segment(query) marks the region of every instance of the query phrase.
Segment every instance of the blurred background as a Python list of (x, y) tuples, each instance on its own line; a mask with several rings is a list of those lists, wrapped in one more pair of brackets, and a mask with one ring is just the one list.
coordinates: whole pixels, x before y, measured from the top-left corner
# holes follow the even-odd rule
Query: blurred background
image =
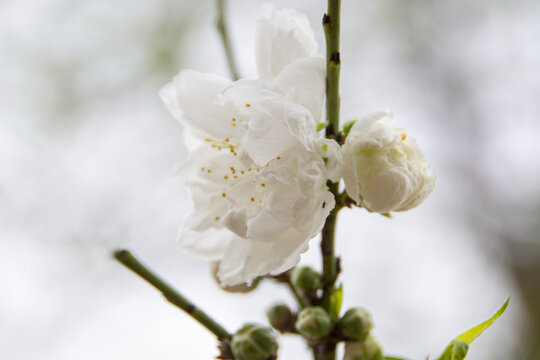
[[(246, 321), (265, 321), (264, 309), (280, 299), (294, 304), (286, 290), (266, 281), (249, 295), (225, 294), (213, 281), (208, 264), (186, 256), (175, 246), (176, 231), (190, 209), (186, 188), (170, 179), (175, 164), (185, 156), (181, 126), (165, 111), (156, 94), (182, 67), (229, 76), (224, 55), (215, 26), (215, 3), (211, 0), (93, 0), (2, 0), (0, 8), (0, 358), (13, 360), (130, 359), (210, 359), (218, 355), (214, 338), (184, 314), (162, 300), (159, 294), (110, 258), (116, 247), (128, 247), (232, 331)], [(421, 207), (390, 219), (358, 209), (342, 211), (338, 226), (338, 253), (342, 254), (345, 308), (359, 304), (370, 309), (376, 324), (375, 334), (388, 354), (402, 354), (416, 360), (439, 355), (450, 340), (464, 330), (490, 316), (509, 293), (512, 297), (509, 309), (497, 323), (471, 346), (470, 360), (540, 359), (540, 5), (535, 0), (453, 0), (412, 0), (344, 1), (343, 6), (342, 41), (342, 120), (389, 108), (396, 113), (396, 123), (417, 140), (438, 177), (435, 191)], [(229, 0), (229, 29), (243, 76), (255, 76), (253, 27), (261, 1)], [(293, 7), (308, 15), (319, 43), (320, 54), (325, 53), (321, 23), (326, 1), (274, 0), (277, 7)], [(301, 340), (286, 335), (280, 339), (282, 359), (310, 359)], [(319, 265), (318, 239), (314, 239), (302, 263)]]

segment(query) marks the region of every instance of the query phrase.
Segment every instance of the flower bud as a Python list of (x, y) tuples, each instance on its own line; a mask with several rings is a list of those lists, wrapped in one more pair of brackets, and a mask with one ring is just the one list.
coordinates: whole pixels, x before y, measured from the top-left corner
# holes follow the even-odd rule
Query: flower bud
[(368, 210), (384, 214), (393, 211), (403, 211), (411, 209), (417, 206), (427, 197), (434, 187), (435, 177), (416, 142), (406, 134), (404, 130), (396, 127), (392, 123), (393, 117), (390, 111), (372, 114), (356, 122), (352, 127), (343, 146), (344, 166), (343, 177), (348, 195), (359, 204), (363, 205)]
[(291, 310), (287, 305), (283, 304), (276, 304), (269, 308), (266, 313), (269, 322), (272, 327), (281, 332), (286, 332), (290, 331), (294, 329), (294, 316)]
[(332, 326), (331, 318), (323, 308), (318, 306), (316, 307), (308, 307), (299, 312), (295, 327), (297, 331), (307, 338), (315, 340), (320, 339), (326, 336), (330, 333)]
[(361, 341), (366, 339), (370, 331), (373, 327), (372, 317), (364, 308), (358, 307), (348, 310), (343, 316), (340, 322), (341, 330), (343, 334), (348, 338), (356, 340)]
[(359, 342), (353, 341), (345, 343), (345, 351), (343, 360), (383, 360), (384, 358), (382, 348), (371, 334), (365, 341)]
[(291, 274), (291, 281), (294, 287), (301, 290), (308, 291), (313, 291), (319, 288), (321, 282), (321, 278), (320, 274), (310, 267), (306, 266), (301, 266), (294, 268)]
[(277, 352), (278, 344), (273, 332), (270, 328), (258, 324), (248, 323), (236, 332), (231, 341), (231, 349), (235, 360), (268, 360), (268, 359), (276, 356)]

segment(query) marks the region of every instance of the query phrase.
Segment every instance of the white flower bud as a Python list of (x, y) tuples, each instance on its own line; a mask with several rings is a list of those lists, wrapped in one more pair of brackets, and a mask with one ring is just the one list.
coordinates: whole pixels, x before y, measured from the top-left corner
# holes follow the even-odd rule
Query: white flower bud
[(384, 358), (382, 349), (374, 337), (370, 335), (366, 340), (361, 342), (351, 341), (345, 343), (345, 351), (343, 360), (383, 360)]
[(356, 122), (350, 130), (343, 148), (345, 168), (343, 176), (347, 192), (349, 196), (370, 211), (385, 213), (392, 211), (403, 211), (411, 209), (418, 205), (427, 197), (434, 187), (435, 177), (416, 142), (407, 135), (404, 130), (396, 127), (392, 124), (393, 114), (389, 112), (381, 112), (372, 114)]

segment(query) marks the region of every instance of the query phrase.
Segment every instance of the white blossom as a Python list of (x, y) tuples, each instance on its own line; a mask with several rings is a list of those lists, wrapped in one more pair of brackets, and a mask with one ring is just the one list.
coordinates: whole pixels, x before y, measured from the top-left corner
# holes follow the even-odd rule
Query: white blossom
[(233, 82), (218, 76), (183, 69), (159, 94), (169, 110), (185, 127), (186, 142), (189, 152), (188, 158), (178, 166), (177, 175), (187, 184), (195, 208), (180, 229), (178, 240), (182, 248), (192, 254), (206, 259), (219, 261), (218, 277), (224, 286), (252, 281), (257, 276), (280, 273), (298, 264), (300, 254), (308, 250), (308, 241), (320, 231), (329, 212), (335, 205), (334, 196), (326, 189), (327, 171), (323, 159), (318, 152), (324, 141), (315, 129), (320, 119), (324, 96), (324, 59), (316, 54), (316, 44), (306, 17), (291, 10), (279, 11), (266, 4), (263, 8), (256, 30), (258, 79), (245, 79)]
[(371, 211), (382, 213), (393, 211), (404, 211), (416, 207), (427, 197), (434, 187), (435, 177), (416, 142), (406, 134), (404, 130), (396, 127), (392, 124), (393, 116), (391, 112), (379, 112), (370, 115), (356, 122), (352, 127), (343, 146), (344, 166), (343, 176), (347, 192), (350, 197)]

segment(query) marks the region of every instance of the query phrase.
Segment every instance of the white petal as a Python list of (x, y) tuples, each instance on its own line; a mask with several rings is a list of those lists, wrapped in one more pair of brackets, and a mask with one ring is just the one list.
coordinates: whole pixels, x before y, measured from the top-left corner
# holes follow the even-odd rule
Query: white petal
[(358, 204), (360, 200), (359, 196), (360, 194), (358, 180), (358, 174), (354, 152), (350, 148), (349, 144), (346, 143), (343, 147), (343, 156), (344, 160), (343, 177), (346, 191), (350, 198), (354, 199)]
[(220, 221), (222, 216), (227, 212), (228, 208), (227, 201), (211, 191), (213, 187), (203, 184), (189, 186), (190, 195), (194, 206), (194, 211), (188, 216), (179, 232), (178, 239), (179, 245), (187, 252), (195, 256), (210, 260), (215, 260), (221, 258), (227, 248), (232, 237), (232, 234), (224, 228)]
[(304, 107), (291, 101), (278, 90), (272, 83), (259, 80), (242, 80), (236, 82), (223, 91), (221, 101), (233, 103), (247, 123), (247, 132), (243, 139), (242, 144), (250, 158), (260, 166), (265, 166), (268, 162), (297, 145), (299, 141), (308, 149), (312, 147), (316, 137), (316, 124), (310, 112)]
[(278, 88), (295, 102), (302, 105), (308, 109), (311, 113), (316, 122), (320, 122), (325, 92), (325, 61), (323, 57), (319, 56), (312, 56), (298, 59), (284, 67), (284, 68), (275, 79), (274, 82)]
[(400, 206), (409, 196), (414, 188), (407, 174), (398, 168), (392, 168), (365, 182), (360, 183), (361, 192), (364, 194), (363, 201), (367, 208), (374, 212), (384, 213), (392, 211)]
[[(248, 222), (247, 238), (257, 241), (269, 242), (273, 242), (287, 235), (294, 225), (294, 218), (293, 209), (298, 196), (293, 192), (275, 191), (270, 194), (266, 202), (264, 209), (255, 217)], [(303, 237), (300, 233), (295, 237)]]
[(267, 243), (259, 242), (243, 239), (236, 237), (231, 244), (220, 265), (217, 275), (222, 285), (228, 286), (246, 282), (249, 283), (259, 276), (270, 274), (279, 274), (295, 266), (300, 261), (300, 255), (308, 250), (308, 242), (292, 238), (287, 238), (275, 243)]
[(256, 59), (259, 78), (270, 80), (274, 79), (284, 67), (299, 58), (316, 55), (317, 49), (317, 44), (314, 38), (313, 31), (306, 16), (298, 13), (294, 9), (276, 10), (272, 5), (264, 4), (261, 10), (260, 16), (256, 25), (255, 35)]
[(228, 211), (223, 220), (223, 224), (232, 232), (237, 235), (241, 237), (246, 237), (248, 227), (246, 221), (247, 223), (247, 211), (245, 207), (238, 209), (232, 209)]
[(328, 179), (334, 182), (338, 182), (342, 178), (344, 169), (344, 165), (343, 154), (341, 146), (334, 140), (322, 138), (316, 148), (318, 154), (325, 159), (325, 163), (327, 174)]
[(211, 74), (205, 74), (190, 70), (182, 70), (177, 76), (173, 78), (173, 81), (161, 89), (160, 96), (165, 105), (175, 118), (191, 129), (193, 135), (200, 137), (210, 136), (222, 140), (226, 138), (239, 138), (243, 135), (240, 127), (230, 125), (235, 114), (234, 109), (226, 104), (222, 104), (218, 103), (218, 93), (231, 83), (228, 79)]

